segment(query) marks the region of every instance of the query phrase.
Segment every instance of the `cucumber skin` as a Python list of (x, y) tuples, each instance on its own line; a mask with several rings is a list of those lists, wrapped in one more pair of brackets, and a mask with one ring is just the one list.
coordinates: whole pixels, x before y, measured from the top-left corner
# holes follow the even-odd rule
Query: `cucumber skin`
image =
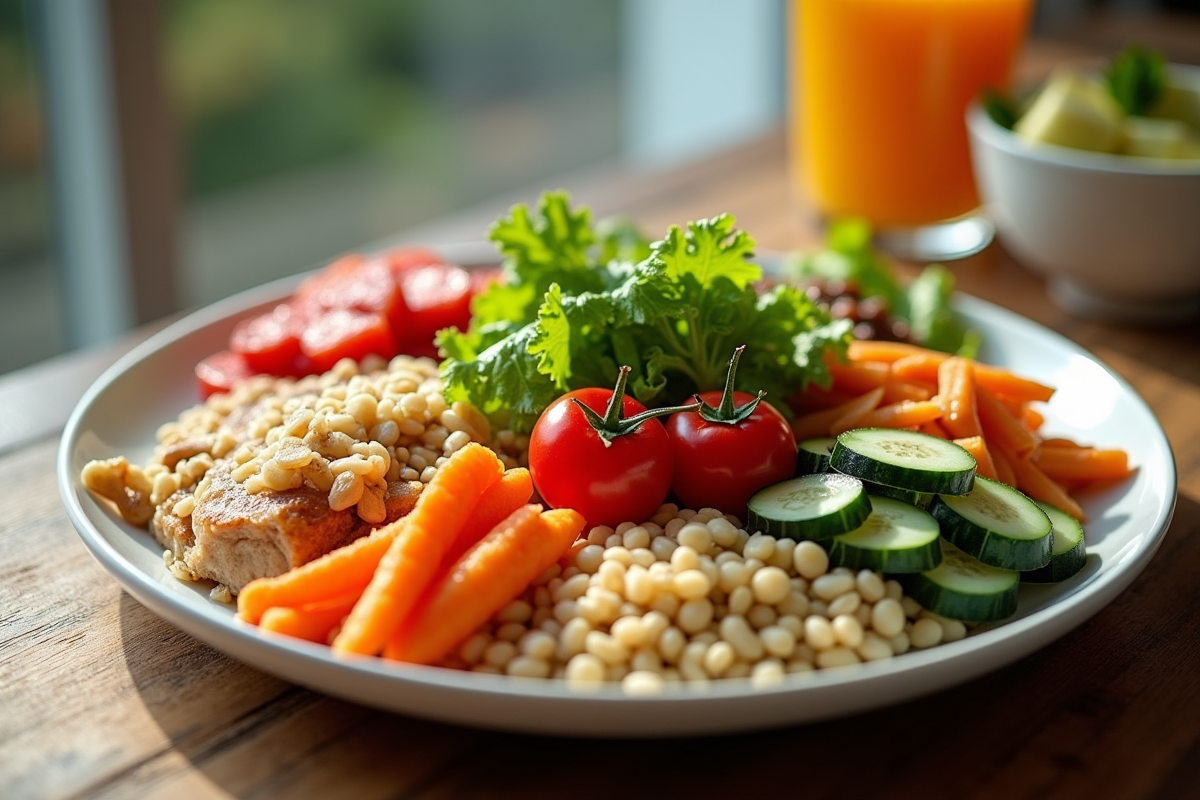
[(797, 443), (797, 458), (795, 476), (825, 473), (831, 471), (829, 453), (820, 454), (808, 449), (803, 445), (807, 443), (824, 442), (832, 442), (837, 441), (832, 437), (818, 437), (811, 439), (807, 439)]
[(936, 495), (908, 490), (882, 484), (863, 481), (864, 487), (869, 495), (875, 495), (886, 498), (897, 500), (922, 509), (927, 509)]
[(798, 449), (795, 473), (796, 477), (811, 474), (825, 473), (831, 471), (830, 462), (828, 457), (815, 454), (803, 449)]
[(1053, 542), (1052, 529), (1046, 536), (1033, 540), (1014, 540), (995, 535), (961, 516), (936, 496), (927, 511), (939, 522), (943, 537), (963, 551), (985, 564), (1002, 569), (1021, 571), (1032, 571), (1047, 566), (1051, 561)]
[(942, 553), (939, 539), (935, 539), (927, 547), (897, 551), (882, 551), (860, 547), (847, 543), (839, 537), (834, 537), (827, 547), (831, 567), (845, 567), (856, 570), (865, 569), (892, 574), (918, 573), (933, 569), (941, 563)]
[(975, 470), (958, 473), (909, 471), (918, 476), (906, 482), (910, 484), (902, 487), (895, 486), (894, 473), (898, 468), (877, 462), (846, 447), (839, 438), (831, 456), (831, 465), (833, 469), (858, 478), (866, 483), (881, 484), (895, 488), (925, 493), (938, 493), (956, 495), (968, 495), (974, 486)]
[(1051, 557), (1050, 562), (1041, 568), (1021, 572), (1020, 581), (1031, 583), (1050, 583), (1063, 581), (1077, 574), (1086, 564), (1087, 556), (1085, 542), (1081, 540), (1074, 547), (1067, 551)]
[(942, 587), (921, 574), (896, 576), (906, 593), (926, 609), (942, 617), (970, 622), (987, 622), (1005, 619), (1015, 613), (1017, 606), (1019, 581), (1014, 581), (1011, 588), (1001, 593), (988, 596), (962, 594)]
[(854, 530), (863, 524), (870, 513), (869, 503), (864, 507), (860, 505), (861, 515), (854, 513), (854, 508), (844, 510), (841, 514), (842, 522), (849, 527), (839, 531), (835, 527), (815, 525), (813, 520), (790, 520), (784, 521), (771, 519), (761, 516), (752, 509), (748, 509), (746, 531), (760, 531), (776, 538), (786, 537), (799, 541), (824, 541), (841, 534)]

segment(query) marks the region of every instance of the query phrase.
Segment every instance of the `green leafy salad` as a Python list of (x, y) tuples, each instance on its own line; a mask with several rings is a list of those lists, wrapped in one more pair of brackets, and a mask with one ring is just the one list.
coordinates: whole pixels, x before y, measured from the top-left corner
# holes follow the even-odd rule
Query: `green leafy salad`
[(593, 226), (587, 207), (572, 208), (565, 192), (543, 194), (535, 212), (520, 204), (493, 225), (489, 235), (504, 257), (502, 278), (473, 301), (470, 330), (445, 329), (436, 340), (444, 356), (442, 374), (447, 400), (465, 400), (516, 431), (528, 431), (546, 405), (571, 389), (613, 385), (621, 365), (630, 365), (629, 392), (648, 407), (675, 404), (698, 392), (722, 388), (730, 356), (738, 345), (748, 345), (737, 372), (738, 385), (767, 392), (766, 399), (788, 414), (785, 400), (811, 382), (827, 385), (826, 353), (842, 356), (850, 340), (851, 321), (832, 319), (799, 288), (788, 283), (758, 292), (763, 270), (752, 262), (754, 242), (728, 214), (671, 228), (663, 239), (650, 244), (631, 226), (620, 222)]

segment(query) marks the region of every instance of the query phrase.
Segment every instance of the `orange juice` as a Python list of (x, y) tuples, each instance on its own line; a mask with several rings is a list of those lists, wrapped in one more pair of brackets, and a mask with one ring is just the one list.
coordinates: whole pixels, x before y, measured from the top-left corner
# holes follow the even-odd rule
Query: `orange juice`
[(971, 173), (964, 116), (968, 102), (984, 88), (1007, 88), (1013, 63), (1027, 26), (1032, 0), (792, 0), (792, 136), (798, 136), (803, 158), (797, 169), (820, 210), (829, 215), (860, 215), (879, 225), (911, 226), (942, 221), (969, 213), (980, 205)]

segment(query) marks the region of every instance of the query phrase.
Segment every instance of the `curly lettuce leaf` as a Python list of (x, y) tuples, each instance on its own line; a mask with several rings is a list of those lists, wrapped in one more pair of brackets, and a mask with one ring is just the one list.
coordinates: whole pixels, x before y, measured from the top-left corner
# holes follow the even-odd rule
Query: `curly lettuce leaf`
[(735, 230), (735, 217), (726, 214), (711, 219), (688, 223), (686, 232), (672, 225), (664, 239), (654, 244), (651, 258), (663, 262), (667, 276), (676, 281), (690, 275), (702, 288), (708, 288), (715, 279), (722, 276), (742, 288), (761, 279), (761, 269), (746, 259), (753, 257), (754, 241), (746, 232)]
[(755, 287), (762, 270), (750, 261), (755, 243), (727, 214), (673, 228), (636, 264), (617, 256), (587, 267), (587, 278), (579, 275), (593, 237), (579, 229), (587, 221), (586, 211), (570, 211), (563, 193), (544, 196), (536, 217), (521, 206), (492, 228), (507, 257), (506, 272), (511, 283), (481, 299), (470, 331), (443, 330), (438, 339), (446, 358), (441, 369), (448, 399), (465, 399), (516, 430), (528, 430), (546, 405), (565, 391), (590, 386), (612, 386), (620, 365), (632, 367), (628, 391), (647, 405), (675, 404), (698, 392), (722, 388), (727, 363), (737, 345), (749, 345), (739, 369), (739, 386), (749, 391), (768, 390), (768, 400), (783, 409), (786, 398), (812, 381), (826, 382), (824, 352), (845, 350), (848, 324), (831, 321), (801, 290), (783, 285), (760, 297)]

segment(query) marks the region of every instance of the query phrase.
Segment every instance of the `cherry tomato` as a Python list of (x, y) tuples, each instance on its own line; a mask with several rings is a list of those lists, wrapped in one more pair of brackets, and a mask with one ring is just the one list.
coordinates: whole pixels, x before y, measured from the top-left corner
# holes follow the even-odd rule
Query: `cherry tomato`
[(256, 372), (247, 365), (242, 355), (228, 350), (222, 350), (198, 362), (195, 368), (198, 388), (203, 399), (219, 392), (228, 392), (237, 381), (250, 377)]
[[(616, 389), (589, 388), (573, 391), (552, 402), (537, 420), (530, 437), (529, 468), (537, 491), (551, 507), (571, 507), (583, 515), (589, 526), (604, 525), (615, 526), (625, 521), (642, 522), (654, 515), (666, 498), (671, 485), (674, 459), (665, 429), (657, 417), (644, 418), (639, 424), (622, 428), (627, 418), (647, 411), (642, 404), (623, 394), (628, 368), (623, 368)], [(616, 419), (607, 442), (595, 424), (598, 418), (602, 426)], [(594, 411), (597, 418), (589, 418), (577, 402)]]
[(737, 360), (741, 352), (740, 347), (732, 361), (725, 391), (712, 391), (698, 395), (703, 404), (700, 410), (673, 414), (666, 425), (674, 456), (673, 491), (683, 505), (692, 508), (711, 507), (744, 519), (748, 497), (763, 487), (793, 477), (797, 458), (795, 437), (788, 422), (777, 410), (754, 395), (731, 390)]

